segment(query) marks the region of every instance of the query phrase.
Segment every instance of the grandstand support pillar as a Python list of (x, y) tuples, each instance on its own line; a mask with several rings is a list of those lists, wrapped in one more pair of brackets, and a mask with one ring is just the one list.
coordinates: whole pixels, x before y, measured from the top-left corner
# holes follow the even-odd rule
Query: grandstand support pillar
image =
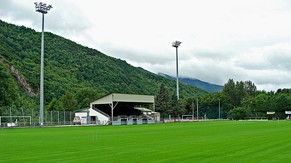
[(113, 117), (114, 109), (113, 104), (114, 103), (110, 104), (111, 110), (111, 124), (113, 124)]
[(114, 105), (113, 101), (111, 104), (109, 104), (111, 108), (111, 122), (113, 122), (114, 107), (115, 108), (117, 106), (118, 102)]
[(86, 118), (87, 116), (87, 125), (90, 125), (91, 124), (91, 120), (90, 116), (89, 112), (90, 113), (88, 109), (87, 113)]

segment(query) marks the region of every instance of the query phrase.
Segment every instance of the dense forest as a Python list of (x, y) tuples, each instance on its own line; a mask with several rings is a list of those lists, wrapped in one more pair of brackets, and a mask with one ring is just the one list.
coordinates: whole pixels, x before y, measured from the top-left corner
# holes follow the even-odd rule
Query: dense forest
[[(114, 58), (106, 55), (97, 50), (86, 47), (64, 38), (51, 33), (45, 32), (45, 71), (44, 86), (45, 102), (52, 110), (55, 107), (68, 110), (73, 110), (88, 107), (90, 101), (110, 93), (120, 93), (143, 94), (155, 95), (158, 91), (159, 87), (163, 82), (173, 94), (175, 90), (175, 81), (168, 79), (147, 71), (132, 66), (123, 60)], [(0, 107), (7, 106), (38, 107), (39, 90), (41, 33), (32, 29), (7, 23), (0, 20), (0, 69), (1, 81), (0, 85), (1, 93)], [(186, 97), (194, 95), (202, 95), (208, 93), (200, 89), (181, 83), (180, 86), (180, 94)], [(62, 103), (62, 105), (56, 104), (57, 103)], [(70, 100), (72, 104), (68, 104)]]
[[(291, 111), (291, 89), (283, 88), (285, 89), (279, 89), (275, 92), (269, 92), (257, 90), (256, 85), (251, 81), (234, 81), (233, 79), (229, 79), (227, 83), (224, 85), (223, 90), (219, 92), (206, 94), (202, 96), (194, 96), (186, 98), (182, 98), (177, 105), (175, 102), (175, 97), (171, 96), (166, 87), (161, 85), (159, 92), (157, 96), (156, 105), (156, 110), (162, 113), (163, 116), (174, 115), (178, 116), (184, 114), (197, 116), (201, 118), (219, 119), (218, 118), (239, 120), (240, 119), (285, 119), (288, 115), (285, 114), (285, 111)], [(268, 115), (267, 112), (271, 112), (276, 113)], [(197, 108), (198, 110), (198, 116), (197, 114)]]
[[(162, 118), (171, 115), (180, 117), (185, 114), (198, 116), (200, 118), (218, 118), (245, 119), (251, 117), (277, 118), (281, 119), (286, 118), (285, 111), (291, 111), (291, 89), (282, 88), (274, 92), (258, 91), (255, 85), (252, 81), (235, 81), (231, 79), (228, 80), (221, 91), (214, 93), (210, 93), (186, 84), (180, 83), (180, 101), (176, 100), (175, 92), (176, 84), (173, 80), (152, 73), (140, 68), (133, 67), (124, 60), (113, 58), (104, 54), (97, 50), (82, 46), (69, 40), (51, 33), (45, 33), (45, 78), (44, 82), (46, 110), (66, 110), (71, 111), (89, 106), (89, 102), (110, 93), (124, 93), (156, 95), (156, 110), (162, 113)], [(30, 109), (37, 109), (39, 104), (40, 44), (41, 33), (25, 27), (6, 23), (0, 20), (0, 115), (8, 113), (7, 107)], [(266, 112), (275, 112), (275, 115), (267, 115)]]

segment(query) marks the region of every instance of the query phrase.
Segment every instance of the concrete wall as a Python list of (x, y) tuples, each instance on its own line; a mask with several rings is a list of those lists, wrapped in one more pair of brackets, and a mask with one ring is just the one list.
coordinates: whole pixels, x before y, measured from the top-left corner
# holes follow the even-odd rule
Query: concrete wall
[[(79, 116), (81, 120), (81, 125), (95, 124), (100, 125), (106, 125), (108, 123), (109, 119), (109, 118), (98, 112), (90, 108), (90, 109), (87, 110), (89, 111), (84, 111), (75, 113), (75, 116)], [(94, 122), (92, 121), (91, 123), (91, 117), (95, 117), (96, 121)]]
[(112, 125), (133, 125), (148, 124), (152, 124), (157, 123), (153, 120), (145, 119), (136, 119), (136, 121), (133, 119), (120, 119), (116, 121), (113, 121)]
[(91, 107), (89, 110), (89, 116), (92, 117), (96, 117), (96, 121), (98, 121), (97, 124), (102, 125), (108, 124), (107, 123), (110, 119), (102, 114), (98, 112), (97, 111), (92, 109)]

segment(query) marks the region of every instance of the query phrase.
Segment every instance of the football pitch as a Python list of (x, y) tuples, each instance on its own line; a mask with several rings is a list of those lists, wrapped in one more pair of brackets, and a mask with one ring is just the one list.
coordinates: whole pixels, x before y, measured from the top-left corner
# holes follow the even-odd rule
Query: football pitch
[(241, 121), (214, 121), (210, 122), (198, 122), (174, 123), (143, 125), (119, 126), (93, 126), (71, 127), (55, 127), (0, 129), (0, 162), (105, 162), (291, 162), (291, 121), (261, 121), (257, 122)]

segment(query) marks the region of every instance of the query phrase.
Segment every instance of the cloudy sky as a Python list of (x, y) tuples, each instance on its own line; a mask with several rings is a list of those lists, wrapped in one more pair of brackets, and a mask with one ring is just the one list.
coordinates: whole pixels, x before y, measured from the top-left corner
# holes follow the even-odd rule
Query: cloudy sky
[[(279, 88), (291, 88), (291, 1), (286, 0), (178, 0), (78, 0), (43, 0), (54, 7), (45, 17), (45, 30), (63, 36), (83, 45), (96, 49), (110, 56), (124, 60), (134, 66), (141, 67), (155, 73), (160, 72), (175, 76), (175, 49), (170, 44), (176, 40), (183, 42), (179, 48), (179, 74), (183, 77), (195, 78), (212, 83), (222, 85), (227, 82), (230, 78), (236, 81), (252, 80), (260, 90), (275, 91)], [(34, 10), (34, 0), (0, 0), (0, 19), (10, 23), (26, 26), (41, 31), (41, 15)]]

